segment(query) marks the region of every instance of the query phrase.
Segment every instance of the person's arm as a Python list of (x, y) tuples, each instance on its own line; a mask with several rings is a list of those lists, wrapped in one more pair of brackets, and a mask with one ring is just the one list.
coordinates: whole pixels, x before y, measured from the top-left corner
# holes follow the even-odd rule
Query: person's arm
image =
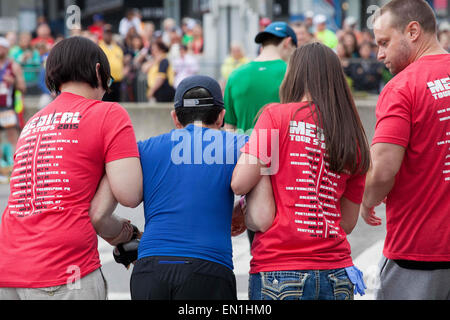
[(106, 172), (112, 193), (119, 203), (125, 207), (136, 208), (142, 202), (143, 194), (143, 179), (140, 159), (134, 157), (132, 158), (126, 158), (110, 162), (106, 164)]
[(169, 69), (169, 62), (167, 58), (163, 58), (159, 63), (158, 72), (156, 76), (155, 80), (151, 86), (148, 93), (148, 97), (149, 99), (153, 98), (156, 91), (159, 90), (164, 83), (167, 78), (167, 73)]
[(148, 99), (149, 99), (153, 98), (156, 91), (164, 84), (165, 79), (166, 78), (160, 75), (157, 75), (155, 80), (153, 84), (148, 93)]
[[(268, 106), (262, 113), (257, 122), (253, 130), (248, 142), (242, 149), (242, 153), (235, 167), (232, 177), (231, 187), (236, 195), (244, 195), (250, 192), (259, 182), (261, 178), (268, 170), (277, 159), (277, 151), (279, 148), (278, 134), (280, 125), (274, 123)], [(274, 153), (274, 162), (272, 159), (272, 150)]]
[(112, 192), (116, 200), (123, 206), (128, 207), (135, 208), (142, 202), (143, 190), (143, 178), (138, 146), (135, 135), (132, 123), (128, 113), (125, 109), (116, 103), (112, 103), (102, 125), (103, 147), (105, 169)]
[(254, 156), (247, 153), (242, 153), (233, 172), (231, 184), (231, 188), (236, 195), (244, 195), (248, 193), (258, 184), (261, 179), (261, 171), (264, 166), (259, 159)]
[(101, 181), (94, 197), (91, 203), (89, 214), (92, 223), (98, 235), (104, 239), (112, 245), (116, 245), (122, 243), (130, 241), (133, 233), (133, 229), (128, 220), (123, 219), (116, 216), (113, 213), (117, 206), (117, 200), (115, 199), (110, 187), (106, 174)]
[(360, 209), (360, 204), (355, 203), (345, 197), (342, 197), (340, 201), (341, 213), (341, 220), (340, 225), (346, 234), (350, 234), (353, 230), (357, 223), (358, 218)]
[(399, 145), (387, 143), (377, 143), (372, 146), (371, 151), (372, 163), (366, 178), (365, 193), (364, 191), (363, 201), (361, 205), (360, 214), (367, 224), (374, 226), (381, 224), (381, 219), (375, 215), (373, 208), (381, 203), (386, 197), (394, 185), (395, 181), (395, 177), (401, 166), (405, 152), (405, 148)]
[(248, 229), (255, 232), (266, 232), (272, 225), (275, 217), (276, 207), (272, 189), (271, 180), (269, 176), (263, 176), (258, 183), (246, 196), (246, 207), (245, 222)]
[(26, 90), (26, 84), (22, 69), (20, 65), (16, 63), (13, 63), (12, 66), (12, 70), (14, 74), (15, 78), (15, 84), (16, 90), (18, 90), (25, 94)]

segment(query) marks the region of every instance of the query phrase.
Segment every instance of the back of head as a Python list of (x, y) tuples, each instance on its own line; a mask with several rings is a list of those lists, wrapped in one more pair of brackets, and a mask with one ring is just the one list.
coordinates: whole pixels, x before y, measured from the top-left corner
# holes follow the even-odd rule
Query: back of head
[(50, 52), (46, 64), (46, 84), (51, 92), (59, 93), (61, 85), (70, 82), (76, 82), (87, 83), (93, 88), (99, 88), (96, 67), (97, 63), (100, 64), (99, 74), (101, 80), (101, 84), (104, 90), (108, 90), (108, 82), (111, 77), (110, 65), (106, 56), (102, 49), (92, 41), (83, 37), (72, 37), (67, 39), (63, 40), (56, 44)]
[(367, 172), (370, 162), (369, 149), (363, 127), (358, 114), (339, 59), (335, 53), (328, 47), (318, 42), (314, 42), (302, 46), (294, 51), (290, 59), (285, 78), (280, 89), (280, 98), (282, 103), (300, 102), (304, 97), (308, 97), (315, 106), (313, 112), (317, 115), (318, 125), (323, 131), (329, 157), (330, 169), (336, 172), (341, 172), (346, 169), (352, 172)]
[(218, 119), (220, 113), (224, 110), (224, 106), (222, 92), (220, 86), (217, 81), (209, 77), (200, 75), (197, 75), (186, 78), (178, 85), (175, 96), (175, 111), (179, 122), (184, 126), (186, 126), (197, 121), (202, 123), (207, 126), (215, 124)]
[(169, 51), (169, 47), (161, 40), (159, 39), (154, 42), (154, 46), (156, 46), (160, 52), (165, 53), (163, 54), (167, 54)]
[(437, 30), (437, 24), (435, 15), (432, 8), (430, 6), (425, 0), (392, 0), (381, 8), (379, 14), (382, 15), (387, 12), (389, 12), (394, 16), (391, 20), (391, 26), (402, 32), (403, 32), (410, 22), (417, 21), (425, 32), (431, 34), (436, 34)]
[(292, 44), (295, 47), (297, 47), (297, 39), (296, 35), (294, 31), (287, 23), (283, 22), (273, 22), (267, 26), (264, 30), (258, 33), (255, 38), (255, 42), (262, 45), (264, 47), (269, 45), (273, 45), (277, 46), (286, 38), (291, 38)]

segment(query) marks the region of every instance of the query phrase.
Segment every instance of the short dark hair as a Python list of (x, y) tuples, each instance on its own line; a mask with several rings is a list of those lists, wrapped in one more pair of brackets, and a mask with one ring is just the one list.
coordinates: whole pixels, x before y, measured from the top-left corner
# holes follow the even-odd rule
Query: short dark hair
[[(206, 125), (210, 125), (214, 124), (217, 120), (220, 113), (224, 108), (220, 106), (205, 106), (203, 107), (179, 107), (175, 109), (176, 114), (179, 122), (184, 126), (195, 122), (196, 121), (200, 121)], [(183, 97), (185, 99), (213, 98), (209, 91), (204, 88), (200, 87), (196, 87), (187, 91)]]
[[(281, 38), (274, 35), (266, 34), (264, 39), (261, 43), (261, 46), (264, 47), (271, 45), (277, 46), (286, 38)], [(296, 47), (296, 44), (295, 44), (293, 39), (291, 39), (291, 41), (292, 45)]]
[(283, 38), (282, 38), (267, 34), (264, 38), (262, 42), (261, 43), (262, 47), (265, 47), (271, 45), (277, 46), (285, 39)]
[(83, 82), (88, 84), (93, 88), (98, 88), (99, 85), (96, 70), (96, 63), (100, 64), (99, 74), (101, 79), (101, 83), (103, 88), (108, 92), (108, 82), (111, 77), (110, 67), (107, 56), (100, 47), (91, 40), (81, 37), (71, 37), (56, 44), (49, 54), (46, 64), (46, 84), (50, 91), (59, 94), (61, 85), (68, 82)]
[(380, 15), (389, 12), (394, 16), (391, 23), (392, 27), (403, 32), (409, 23), (413, 21), (417, 21), (426, 33), (437, 33), (437, 27), (436, 18), (433, 10), (427, 2), (423, 0), (392, 0), (381, 8)]

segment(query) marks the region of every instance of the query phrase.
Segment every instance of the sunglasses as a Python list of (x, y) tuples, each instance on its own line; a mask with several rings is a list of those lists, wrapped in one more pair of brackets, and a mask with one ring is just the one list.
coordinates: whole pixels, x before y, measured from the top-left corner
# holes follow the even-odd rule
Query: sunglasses
[(108, 79), (107, 84), (108, 88), (110, 88), (114, 82), (114, 78), (112, 76)]

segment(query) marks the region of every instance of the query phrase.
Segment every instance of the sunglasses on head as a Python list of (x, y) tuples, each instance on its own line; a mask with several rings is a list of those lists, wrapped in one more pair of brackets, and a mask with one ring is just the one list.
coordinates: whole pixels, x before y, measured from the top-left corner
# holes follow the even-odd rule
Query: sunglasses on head
[(107, 84), (108, 88), (110, 88), (114, 82), (114, 78), (112, 76), (108, 79)]

